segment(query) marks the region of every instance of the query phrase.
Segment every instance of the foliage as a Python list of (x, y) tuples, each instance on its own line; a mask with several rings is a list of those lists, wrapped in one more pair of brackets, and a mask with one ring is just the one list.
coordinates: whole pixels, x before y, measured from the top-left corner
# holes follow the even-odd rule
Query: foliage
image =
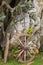
[(26, 5), (26, 7), (29, 11), (32, 7), (32, 3), (31, 2), (27, 2)]
[(28, 34), (32, 34), (33, 31), (32, 28), (29, 28), (27, 31)]
[(21, 7), (22, 7), (23, 12), (28, 12), (32, 7), (32, 3), (30, 2), (28, 2), (25, 4), (22, 3)]
[(6, 0), (7, 3), (10, 3), (12, 1), (10, 0)]
[(30, 65), (43, 65), (43, 52), (42, 52), (36, 56), (34, 62)]
[(2, 52), (0, 49), (0, 54), (1, 56)]
[(14, 55), (15, 54), (18, 52), (18, 48), (14, 48), (13, 51)]
[[(43, 52), (40, 52), (35, 58), (32, 64), (30, 65), (43, 65)], [(28, 65), (25, 63), (21, 63), (17, 62), (14, 58), (12, 60), (11, 57), (10, 58), (9, 56), (10, 60), (7, 60), (9, 61), (5, 64), (1, 58), (0, 61), (0, 65)]]
[(22, 9), (20, 3), (17, 7), (17, 12), (19, 15), (22, 11)]
[(4, 21), (4, 20), (6, 16), (5, 15), (1, 15), (0, 13), (0, 20), (3, 21)]

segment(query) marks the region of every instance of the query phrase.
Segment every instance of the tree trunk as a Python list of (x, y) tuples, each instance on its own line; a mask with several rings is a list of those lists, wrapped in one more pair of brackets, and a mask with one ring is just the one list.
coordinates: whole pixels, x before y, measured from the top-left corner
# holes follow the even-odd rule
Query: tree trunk
[(7, 33), (7, 40), (5, 50), (4, 57), (4, 61), (6, 64), (8, 54), (9, 46), (9, 42), (10, 44), (9, 39), (10, 35), (11, 34)]

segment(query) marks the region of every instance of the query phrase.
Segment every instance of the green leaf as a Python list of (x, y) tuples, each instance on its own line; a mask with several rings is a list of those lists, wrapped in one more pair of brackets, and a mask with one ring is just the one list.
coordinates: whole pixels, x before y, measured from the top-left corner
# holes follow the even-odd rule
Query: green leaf
[(33, 31), (32, 28), (29, 28), (27, 31), (28, 34), (32, 34)]
[(13, 51), (15, 54), (18, 52), (18, 48), (14, 48)]

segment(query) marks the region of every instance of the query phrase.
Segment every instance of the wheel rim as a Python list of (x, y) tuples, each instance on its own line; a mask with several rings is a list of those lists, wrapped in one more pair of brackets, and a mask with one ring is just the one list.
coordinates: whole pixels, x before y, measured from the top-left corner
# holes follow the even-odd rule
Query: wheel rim
[[(19, 62), (27, 62), (28, 61), (29, 62), (33, 60), (34, 58), (34, 57), (29, 51), (27, 40), (27, 39), (29, 36), (25, 34), (22, 36), (23, 35), (19, 36), (22, 37), (20, 38), (18, 40), (20, 49), (19, 47), (19, 51), (20, 50), (18, 53), (16, 57), (16, 60), (17, 58)], [(21, 39), (23, 36), (25, 38), (23, 40)], [(29, 56), (29, 59), (26, 58)]]

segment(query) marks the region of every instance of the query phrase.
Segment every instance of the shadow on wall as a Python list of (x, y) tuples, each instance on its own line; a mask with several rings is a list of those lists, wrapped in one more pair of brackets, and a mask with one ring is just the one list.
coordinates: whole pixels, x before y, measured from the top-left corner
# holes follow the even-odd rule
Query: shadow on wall
[(17, 5), (20, 1), (21, 0), (11, 0), (10, 4), (9, 4), (12, 8)]

